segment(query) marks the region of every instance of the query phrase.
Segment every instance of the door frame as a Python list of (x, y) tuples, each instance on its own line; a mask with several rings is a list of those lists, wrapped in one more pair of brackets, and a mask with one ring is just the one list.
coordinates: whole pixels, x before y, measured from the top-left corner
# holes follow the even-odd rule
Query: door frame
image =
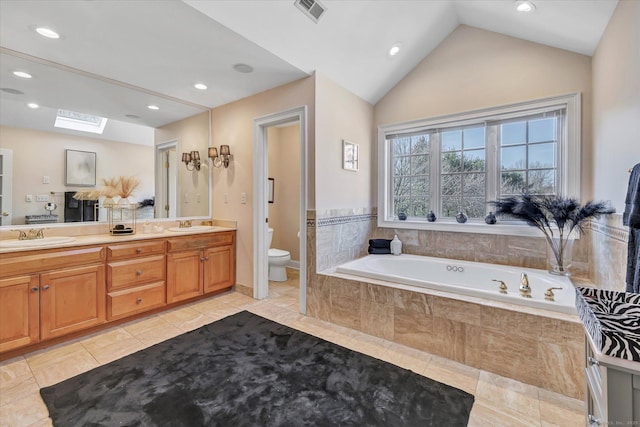
[(254, 263), (253, 267), (254, 299), (265, 299), (268, 295), (268, 250), (267, 243), (268, 227), (267, 223), (268, 219), (268, 150), (267, 131), (269, 127), (295, 121), (299, 122), (300, 142), (300, 195), (299, 199), (300, 263), (299, 312), (306, 315), (307, 286), (306, 282), (307, 272), (307, 238), (306, 227), (307, 203), (307, 105), (288, 110), (259, 117), (254, 120), (254, 180), (253, 184), (254, 192), (253, 224), (253, 255)]
[(0, 154), (2, 157), (2, 168), (0, 168), (0, 175), (3, 179), (1, 180), (2, 190), (0, 193), (2, 200), (0, 214), (0, 225), (12, 225), (13, 213), (12, 199), (13, 167), (13, 150), (5, 148), (0, 148)]
[(164, 211), (164, 206), (169, 202), (165, 199), (166, 191), (160, 191), (163, 190), (168, 190), (165, 188), (166, 184), (162, 181), (164, 159), (163, 154), (170, 149), (175, 148), (176, 155), (175, 156), (176, 177), (175, 184), (175, 193), (176, 200), (170, 202), (175, 203), (175, 214), (173, 217), (179, 216), (178, 211), (180, 209), (180, 205), (177, 200), (179, 196), (178, 194), (180, 186), (180, 176), (178, 166), (178, 147), (179, 145), (178, 140), (171, 140), (166, 142), (160, 143), (155, 146), (155, 192), (156, 196), (155, 203), (155, 208), (160, 207), (160, 213), (156, 208), (155, 217), (158, 218), (173, 218), (169, 215), (165, 216)]

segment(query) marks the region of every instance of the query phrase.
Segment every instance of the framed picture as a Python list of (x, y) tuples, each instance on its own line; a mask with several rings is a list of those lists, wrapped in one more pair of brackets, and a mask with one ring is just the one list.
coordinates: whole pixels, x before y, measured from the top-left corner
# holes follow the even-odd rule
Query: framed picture
[(353, 171), (359, 171), (359, 149), (358, 144), (353, 143), (343, 139), (343, 169)]
[(70, 186), (91, 187), (96, 185), (96, 153), (94, 152), (79, 151), (67, 149), (65, 152), (66, 159), (65, 166), (65, 185)]
[(274, 178), (268, 178), (268, 203), (274, 203)]

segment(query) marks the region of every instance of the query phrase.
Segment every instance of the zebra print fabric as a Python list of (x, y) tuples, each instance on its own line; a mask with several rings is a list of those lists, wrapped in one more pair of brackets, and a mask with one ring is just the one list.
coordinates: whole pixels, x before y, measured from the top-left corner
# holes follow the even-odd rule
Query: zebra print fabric
[(592, 338), (597, 350), (606, 355), (640, 362), (640, 294), (628, 293), (577, 287), (576, 292), (576, 308), (587, 332)]

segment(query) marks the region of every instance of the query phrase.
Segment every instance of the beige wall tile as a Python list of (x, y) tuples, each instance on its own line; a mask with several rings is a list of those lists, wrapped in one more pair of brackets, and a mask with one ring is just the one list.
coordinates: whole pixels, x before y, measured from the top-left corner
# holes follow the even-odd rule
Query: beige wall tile
[(394, 335), (394, 307), (390, 305), (387, 305), (367, 300), (360, 300), (361, 306), (361, 315), (360, 330), (365, 333), (389, 340), (392, 340)]
[(481, 353), (481, 369), (531, 384), (541, 386), (541, 381), (539, 371), (538, 343), (536, 339), (483, 328), (481, 335), (480, 343)]
[(394, 305), (394, 292), (393, 288), (366, 283), (362, 283), (361, 288), (361, 299), (375, 302), (381, 304)]
[(449, 319), (458, 322), (479, 325), (481, 321), (481, 307), (480, 305), (447, 298), (433, 297), (433, 315)]
[(433, 316), (433, 330), (432, 334), (433, 344), (433, 352), (438, 355), (461, 363), (465, 363), (465, 339), (466, 337), (465, 324), (457, 321), (451, 320), (437, 316)]
[(572, 346), (568, 346), (542, 342), (541, 341), (538, 353), (538, 362), (539, 376), (541, 381), (540, 386), (546, 389), (578, 399), (583, 399), (585, 387), (584, 360), (584, 349)]
[[(481, 318), (480, 323), (482, 327), (498, 331), (509, 331), (509, 333), (520, 335), (533, 338), (540, 336), (540, 323), (543, 318), (541, 317), (519, 312), (492, 307), (487, 306), (483, 306), (481, 310)], [(518, 285), (512, 284), (514, 288)]]
[(398, 289), (394, 289), (394, 304), (396, 308), (411, 310), (424, 316), (432, 316), (433, 299), (432, 296), (420, 293), (407, 291)]
[(360, 299), (344, 297), (335, 298), (331, 298), (330, 320), (336, 324), (359, 330), (361, 330), (361, 314)]
[(394, 341), (423, 351), (432, 352), (434, 347), (433, 338), (433, 321), (431, 316), (413, 310), (395, 307), (394, 312)]
[(540, 340), (546, 343), (552, 343), (562, 345), (571, 346), (581, 350), (584, 349), (584, 329), (581, 322), (567, 322), (545, 317), (539, 317), (540, 333)]

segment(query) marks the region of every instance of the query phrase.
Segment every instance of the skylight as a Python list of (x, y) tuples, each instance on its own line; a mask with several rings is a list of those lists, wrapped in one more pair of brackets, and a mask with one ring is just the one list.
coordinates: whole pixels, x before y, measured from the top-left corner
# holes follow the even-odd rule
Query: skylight
[(107, 119), (102, 117), (89, 114), (60, 109), (59, 108), (56, 118), (55, 127), (68, 129), (99, 134), (102, 134), (107, 121)]

